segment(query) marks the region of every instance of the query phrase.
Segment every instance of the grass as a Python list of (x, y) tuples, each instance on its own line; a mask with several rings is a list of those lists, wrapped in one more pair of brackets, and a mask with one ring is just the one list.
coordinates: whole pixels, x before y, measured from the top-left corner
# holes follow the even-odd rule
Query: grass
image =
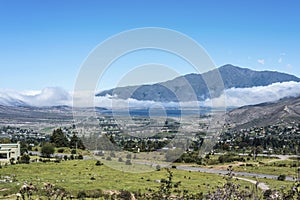
[(278, 176), (282, 174), (283, 174), (287, 176), (292, 176), (290, 177), (296, 176), (296, 171), (298, 167), (298, 165), (296, 161), (289, 160), (286, 160), (282, 161), (276, 161), (268, 163), (260, 164), (256, 164), (252, 166), (236, 166), (234, 167), (234, 171), (250, 172), (263, 174), (278, 175)]
[(266, 183), (272, 190), (276, 190), (280, 191), (283, 188), (290, 188), (288, 189), (292, 188), (292, 186), (296, 183), (292, 181), (281, 181), (274, 179), (260, 178), (246, 177), (242, 177), (245, 178), (261, 182)]
[[(100, 189), (104, 191), (111, 190), (127, 190), (133, 192), (141, 191), (146, 193), (149, 188), (156, 190), (160, 184), (157, 180), (166, 179), (167, 174), (165, 170), (148, 172), (149, 173), (129, 173), (113, 169), (105, 165), (99, 166), (95, 166), (96, 160), (74, 160), (72, 161), (66, 161), (59, 163), (37, 163), (13, 165), (3, 166), (0, 172), (0, 177), (8, 176), (11, 177), (15, 177), (15, 181), (11, 183), (0, 183), (0, 196), (12, 194), (16, 193), (20, 187), (25, 182), (29, 183), (31, 182), (39, 188), (41, 188), (44, 182), (49, 182), (65, 189), (75, 196), (79, 191), (86, 190), (93, 190)], [(226, 181), (222, 176), (211, 174), (184, 171), (173, 169), (174, 181), (175, 182), (181, 181), (181, 189), (185, 189), (192, 193), (196, 193), (201, 192), (206, 193), (213, 190), (218, 186), (222, 186)], [(236, 181), (243, 186), (251, 187), (250, 183), (243, 181)], [(111, 160), (112, 164), (121, 164)], [(141, 167), (136, 164), (136, 168)], [(133, 172), (135, 168), (131, 168)], [(4, 191), (3, 189), (8, 189)]]

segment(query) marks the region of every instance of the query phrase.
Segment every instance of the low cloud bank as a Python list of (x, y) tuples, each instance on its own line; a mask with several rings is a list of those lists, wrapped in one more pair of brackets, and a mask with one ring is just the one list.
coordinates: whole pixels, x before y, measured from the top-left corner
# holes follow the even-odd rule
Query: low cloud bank
[[(283, 98), (290, 97), (295, 97), (300, 96), (300, 82), (284, 82), (282, 83), (276, 83), (266, 86), (261, 86), (249, 88), (233, 88), (225, 90), (225, 94), (223, 94), (219, 97), (212, 101), (216, 103), (213, 105), (217, 107), (222, 105), (225, 98), (225, 103), (227, 107), (231, 106), (232, 107), (239, 107), (247, 105), (253, 105), (266, 102), (271, 102), (279, 100)], [(205, 104), (208, 105), (211, 100), (207, 100)]]
[[(86, 104), (86, 97), (84, 94), (76, 96), (74, 105), (79, 106), (94, 106), (110, 108), (118, 108), (137, 107), (141, 108), (156, 107), (175, 107), (182, 106), (184, 107), (202, 105), (200, 106), (221, 107), (238, 107), (246, 105), (252, 105), (267, 102), (276, 101), (283, 98), (300, 96), (300, 83), (296, 82), (285, 82), (281, 83), (275, 83), (267, 86), (263, 86), (248, 88), (233, 88), (225, 90), (223, 94), (219, 97), (214, 99), (209, 99), (203, 102), (182, 102), (181, 104), (173, 102), (167, 103), (159, 103), (151, 101), (140, 101), (133, 99), (124, 100), (109, 96), (101, 97), (95, 97), (92, 105)], [(38, 91), (24, 91), (20, 92), (12, 90), (0, 90), (0, 105), (16, 106), (20, 105), (37, 106), (51, 106), (64, 105), (73, 106), (73, 93), (65, 91), (64, 89), (57, 87), (51, 87)]]

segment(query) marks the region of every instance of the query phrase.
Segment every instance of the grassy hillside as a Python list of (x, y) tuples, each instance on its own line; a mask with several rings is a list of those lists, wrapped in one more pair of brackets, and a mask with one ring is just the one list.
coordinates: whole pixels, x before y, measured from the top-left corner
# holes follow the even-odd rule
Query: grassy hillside
[[(1, 179), (10, 177), (11, 183), (0, 183), (0, 197), (16, 193), (24, 182), (31, 183), (42, 189), (44, 182), (49, 182), (60, 188), (63, 188), (75, 196), (81, 191), (102, 190), (102, 191), (127, 190), (131, 192), (139, 192), (145, 193), (150, 190), (157, 190), (160, 184), (158, 180), (167, 179), (167, 174), (166, 170), (154, 171), (147, 173), (127, 173), (110, 168), (104, 165), (100, 166), (95, 166), (96, 160), (75, 160), (71, 161), (66, 161), (59, 163), (38, 163), (3, 166), (0, 172)], [(183, 171), (172, 169), (174, 177), (174, 182), (181, 181), (180, 189), (193, 193), (197, 193), (201, 192), (206, 193), (215, 190), (217, 186), (222, 186), (226, 181), (222, 176), (211, 174)], [(236, 181), (243, 186), (253, 187), (251, 184), (243, 181)]]

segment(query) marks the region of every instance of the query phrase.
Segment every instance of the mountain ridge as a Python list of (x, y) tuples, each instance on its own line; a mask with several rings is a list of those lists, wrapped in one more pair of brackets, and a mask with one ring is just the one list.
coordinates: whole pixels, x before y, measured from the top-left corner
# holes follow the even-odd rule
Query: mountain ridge
[(284, 98), (275, 102), (271, 102), (254, 105), (243, 106), (239, 108), (234, 109), (226, 113), (226, 120), (228, 124), (234, 124), (235, 129), (247, 128), (257, 126), (257, 127), (270, 125), (280, 123), (292, 123), (296, 121), (300, 122), (300, 96), (296, 97)]
[[(275, 71), (257, 71), (246, 68), (242, 68), (228, 64), (213, 70), (200, 74), (192, 73), (177, 77), (171, 80), (159, 83), (122, 87), (118, 87), (100, 92), (95, 96), (104, 96), (108, 95), (112, 96), (116, 96), (121, 99), (125, 99), (132, 98), (138, 100), (147, 100), (161, 102), (173, 102), (194, 100), (203, 101), (209, 98), (217, 97), (221, 95), (224, 89), (235, 88), (244, 88), (260, 86), (266, 86), (278, 82), (287, 82), (291, 81), (300, 82), (300, 78), (293, 75)], [(211, 80), (212, 87), (214, 91), (208, 89), (204, 80)], [(215, 76), (218, 76), (219, 74), (223, 80), (223, 83), (214, 82)]]

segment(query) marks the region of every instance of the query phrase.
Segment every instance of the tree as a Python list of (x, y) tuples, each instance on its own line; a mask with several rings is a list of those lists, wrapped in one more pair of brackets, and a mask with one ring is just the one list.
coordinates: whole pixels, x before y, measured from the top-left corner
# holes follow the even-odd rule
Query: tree
[(67, 147), (69, 146), (69, 142), (67, 138), (63, 132), (61, 128), (54, 130), (50, 138), (50, 143), (52, 143), (57, 147)]
[(54, 155), (55, 149), (54, 145), (50, 144), (52, 143), (46, 143), (42, 146), (41, 150), (41, 154), (44, 156), (49, 158), (53, 153)]
[(85, 149), (85, 145), (84, 147), (82, 140), (77, 136), (75, 132), (74, 132), (70, 140), (69, 147), (72, 148), (78, 148), (83, 150)]

